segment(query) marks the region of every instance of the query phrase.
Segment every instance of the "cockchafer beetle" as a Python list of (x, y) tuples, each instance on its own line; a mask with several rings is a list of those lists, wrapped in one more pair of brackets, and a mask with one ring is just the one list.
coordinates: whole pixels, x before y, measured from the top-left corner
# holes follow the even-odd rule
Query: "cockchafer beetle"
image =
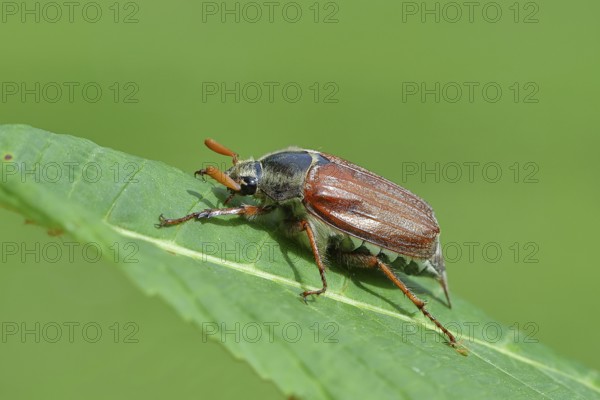
[(447, 336), (452, 346), (456, 346), (456, 339), (425, 307), (425, 302), (416, 297), (392, 270), (391, 265), (407, 274), (433, 277), (440, 283), (450, 306), (445, 266), (439, 239), (440, 229), (431, 206), (411, 192), (361, 167), (333, 155), (294, 147), (268, 154), (257, 160), (238, 161), (238, 154), (211, 139), (205, 139), (205, 145), (214, 152), (233, 158), (233, 166), (224, 172), (212, 166), (196, 171), (195, 175), (207, 175), (227, 187), (231, 193), (225, 204), (236, 195), (253, 196), (259, 200), (259, 205), (242, 205), (238, 207), (205, 210), (174, 219), (167, 219), (160, 215), (158, 227), (172, 226), (189, 220), (208, 218), (225, 215), (240, 215), (254, 217), (271, 212), (278, 208), (284, 212), (288, 234), (295, 236), (303, 232), (313, 253), (322, 281), (322, 289), (301, 292), (304, 300), (310, 295), (320, 295), (328, 289), (323, 258), (325, 254), (345, 265), (379, 269)]

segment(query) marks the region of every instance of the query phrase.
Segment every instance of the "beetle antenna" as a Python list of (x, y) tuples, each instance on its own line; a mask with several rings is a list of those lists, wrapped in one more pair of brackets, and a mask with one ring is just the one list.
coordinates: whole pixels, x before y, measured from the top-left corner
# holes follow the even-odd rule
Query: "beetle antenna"
[(239, 192), (241, 189), (240, 185), (236, 182), (228, 175), (224, 173), (217, 168), (212, 166), (207, 167), (207, 168), (196, 171), (193, 175), (201, 175), (199, 176), (207, 175), (235, 192)]
[(220, 144), (214, 140), (209, 138), (204, 140), (204, 144), (211, 150), (219, 154), (232, 157), (233, 165), (236, 165), (238, 161), (238, 154), (234, 152), (228, 148)]

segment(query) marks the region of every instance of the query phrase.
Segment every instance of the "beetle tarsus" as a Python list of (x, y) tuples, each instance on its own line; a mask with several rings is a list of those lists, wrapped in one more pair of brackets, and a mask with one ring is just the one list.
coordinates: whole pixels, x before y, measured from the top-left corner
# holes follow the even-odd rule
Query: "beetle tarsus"
[(160, 228), (164, 226), (165, 226), (165, 220), (166, 220), (163, 214), (160, 214), (159, 217), (159, 223), (155, 224), (156, 229), (157, 228)]
[(377, 265), (380, 270), (409, 298), (417, 308), (419, 308), (423, 314), (439, 328), (447, 337), (450, 341), (450, 343), (454, 348), (456, 344), (456, 340), (453, 334), (438, 321), (425, 307), (426, 304), (416, 296), (410, 290), (392, 271), (388, 265), (379, 260), (378, 259)]
[(308, 305), (308, 303), (305, 296), (304, 297), (304, 292), (299, 294), (301, 297), (303, 302), (307, 305)]
[(194, 177), (197, 177), (199, 174), (200, 176), (204, 182), (205, 180), (206, 182), (205, 174), (206, 176), (206, 169), (202, 169), (194, 172)]
[(159, 215), (159, 223), (154, 225), (156, 226), (154, 227), (160, 228), (168, 226), (176, 225), (187, 221), (191, 219), (196, 218), (199, 213), (193, 213), (180, 218), (171, 219), (165, 218), (163, 214)]
[(226, 205), (236, 196), (236, 192), (232, 193), (224, 200), (223, 204)]
[(312, 291), (305, 291), (299, 294), (301, 295), (305, 303), (308, 304), (306, 299), (308, 298), (306, 297), (313, 295), (317, 295), (317, 296), (325, 292), (327, 290), (324, 288), (321, 289)]
[(154, 225), (158, 228), (175, 225), (194, 219), (199, 220), (205, 218), (210, 218), (223, 215), (245, 215), (251, 217), (267, 213), (275, 209), (273, 205), (267, 206), (259, 206), (243, 205), (240, 207), (213, 209), (206, 209), (202, 211), (192, 213), (180, 218), (170, 219), (165, 218), (162, 213), (159, 217), (159, 223)]
[(460, 355), (464, 356), (468, 356), (468, 350), (463, 344), (459, 342), (454, 342), (456, 343), (449, 343)]

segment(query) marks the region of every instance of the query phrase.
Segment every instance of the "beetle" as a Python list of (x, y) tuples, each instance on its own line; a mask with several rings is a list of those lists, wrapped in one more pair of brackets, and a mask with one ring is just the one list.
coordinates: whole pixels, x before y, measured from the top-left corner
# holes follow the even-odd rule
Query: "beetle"
[(323, 294), (327, 289), (324, 254), (346, 265), (378, 269), (413, 302), (415, 306), (445, 334), (452, 346), (457, 344), (455, 337), (425, 308), (425, 302), (418, 298), (393, 271), (393, 266), (407, 274), (432, 277), (440, 283), (451, 308), (444, 260), (440, 243), (440, 229), (432, 208), (427, 202), (404, 188), (363, 168), (341, 158), (317, 151), (292, 147), (268, 154), (256, 160), (239, 161), (237, 153), (211, 139), (205, 139), (205, 145), (212, 151), (232, 158), (233, 166), (224, 172), (212, 166), (196, 171), (194, 175), (208, 176), (227, 187), (230, 193), (225, 205), (235, 196), (252, 196), (258, 200), (258, 205), (242, 205), (238, 207), (210, 209), (192, 213), (180, 218), (167, 219), (161, 213), (157, 227), (171, 226), (188, 221), (227, 215), (240, 215), (252, 218), (280, 209), (283, 214), (287, 234), (301, 237), (311, 248), (323, 283), (321, 289), (304, 291), (301, 295), (305, 301), (308, 296)]

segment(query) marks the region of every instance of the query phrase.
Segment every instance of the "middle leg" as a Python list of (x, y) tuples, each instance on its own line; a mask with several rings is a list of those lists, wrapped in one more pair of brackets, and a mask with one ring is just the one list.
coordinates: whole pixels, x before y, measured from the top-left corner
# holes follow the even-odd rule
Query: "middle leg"
[(301, 295), (306, 303), (307, 296), (312, 295), (319, 295), (323, 293), (327, 290), (327, 282), (325, 274), (325, 267), (323, 263), (318, 244), (315, 236), (314, 231), (309, 222), (305, 220), (297, 221), (297, 229), (303, 231), (307, 233), (310, 245), (314, 255), (317, 266), (318, 267), (322, 283), (322, 288), (317, 290), (308, 291), (304, 291)]

